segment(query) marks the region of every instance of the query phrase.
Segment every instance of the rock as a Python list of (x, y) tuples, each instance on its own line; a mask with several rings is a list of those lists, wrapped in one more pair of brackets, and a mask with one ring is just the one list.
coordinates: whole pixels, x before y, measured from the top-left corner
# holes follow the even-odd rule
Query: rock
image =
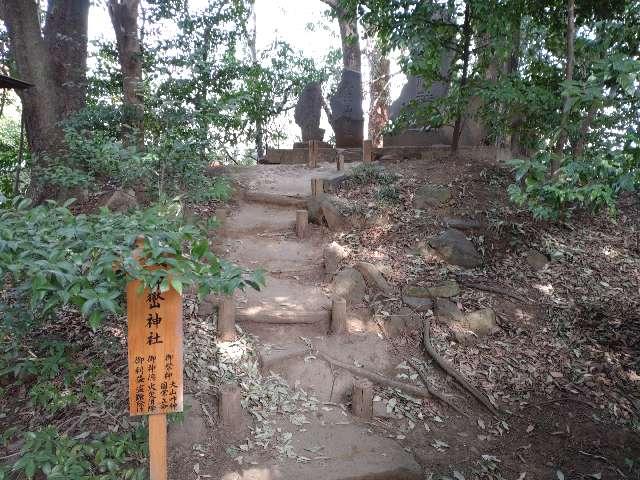
[(392, 315), (384, 318), (383, 327), (384, 332), (387, 338), (391, 338), (395, 337), (399, 335), (405, 330), (406, 326), (405, 319), (403, 316), (396, 315)]
[(429, 207), (436, 207), (448, 201), (451, 197), (451, 193), (447, 187), (438, 185), (425, 185), (416, 191), (414, 199), (414, 207), (420, 209), (426, 209)]
[(428, 241), (429, 246), (434, 249), (439, 257), (448, 263), (466, 268), (473, 268), (481, 265), (482, 261), (473, 244), (461, 231), (454, 229), (449, 229)]
[(420, 287), (412, 286), (404, 289), (402, 299), (404, 303), (419, 312), (423, 312), (432, 308), (433, 304), (432, 300), (427, 289)]
[(494, 311), (489, 308), (482, 309), (472, 312), (465, 315), (465, 326), (479, 336), (483, 336), (492, 333), (497, 329), (496, 316)]
[(331, 275), (335, 274), (338, 270), (339, 263), (343, 260), (347, 258), (349, 254), (349, 249), (340, 245), (336, 242), (332, 242), (332, 243), (324, 248), (323, 254), (325, 265), (325, 270), (326, 274)]
[(361, 148), (364, 137), (364, 113), (362, 107), (362, 100), (363, 96), (362, 87), (362, 78), (361, 73), (351, 70), (343, 70), (341, 80), (334, 95), (331, 97), (330, 101), (333, 118), (332, 126), (335, 133), (336, 143), (336, 148)]
[(435, 312), (439, 320), (445, 323), (450, 326), (458, 324), (459, 325), (464, 323), (464, 314), (459, 309), (455, 303), (443, 298), (438, 298), (436, 302)]
[(339, 207), (327, 197), (325, 197), (320, 201), (322, 215), (330, 230), (336, 232), (340, 232), (349, 228), (349, 219), (341, 213)]
[(319, 127), (321, 118), (322, 104), (323, 97), (320, 82), (314, 82), (307, 85), (301, 93), (297, 104), (295, 110), (294, 118), (296, 123), (301, 129), (302, 139), (303, 143), (313, 140), (323, 141), (325, 131)]
[(448, 281), (441, 282), (427, 289), (429, 293), (432, 298), (448, 298), (456, 296), (460, 294), (460, 290), (459, 286), (457, 282), (453, 280), (446, 280)]
[(135, 192), (131, 189), (121, 190), (119, 189), (114, 192), (108, 200), (105, 205), (108, 208), (112, 211), (117, 212), (125, 212), (131, 209), (138, 207), (138, 201), (137, 203)]
[(495, 313), (492, 309), (487, 308), (465, 314), (463, 321), (454, 330), (454, 334), (458, 342), (464, 344), (472, 344), (476, 343), (478, 339), (493, 333), (497, 330), (497, 326)]
[(356, 304), (361, 303), (364, 297), (366, 287), (364, 278), (360, 272), (353, 268), (345, 268), (336, 275), (333, 282), (332, 289), (334, 293), (334, 296), (344, 298), (347, 302), (347, 304)]
[(482, 227), (479, 221), (472, 219), (455, 218), (451, 217), (446, 217), (443, 219), (443, 223), (446, 228), (452, 228), (460, 230), (476, 230)]
[(355, 267), (363, 276), (368, 286), (372, 287), (386, 294), (390, 294), (393, 290), (376, 266), (366, 262), (358, 262)]
[(535, 270), (542, 270), (548, 266), (550, 260), (546, 256), (539, 252), (534, 250), (530, 250), (526, 255), (526, 262)]

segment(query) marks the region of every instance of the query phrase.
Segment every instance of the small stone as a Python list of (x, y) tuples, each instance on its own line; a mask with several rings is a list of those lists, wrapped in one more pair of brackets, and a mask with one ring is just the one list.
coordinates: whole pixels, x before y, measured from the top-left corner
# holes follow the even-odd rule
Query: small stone
[(416, 297), (403, 293), (402, 299), (405, 304), (414, 309), (418, 312), (423, 312), (427, 311), (431, 309), (433, 305), (433, 300), (429, 297)]
[(447, 298), (454, 297), (460, 294), (460, 290), (459, 286), (457, 282), (453, 280), (449, 280), (437, 284), (427, 289), (429, 293), (432, 298)]
[(347, 301), (348, 304), (354, 304), (361, 303), (364, 297), (366, 288), (364, 277), (362, 275), (359, 271), (353, 268), (345, 268), (337, 274), (333, 282), (333, 291), (335, 296), (343, 298)]
[(125, 212), (132, 209), (138, 207), (138, 203), (136, 199), (136, 195), (133, 189), (120, 190), (120, 189), (114, 192), (108, 200), (105, 205), (110, 210), (116, 212)]
[(449, 229), (439, 235), (429, 240), (428, 244), (433, 249), (439, 257), (448, 263), (466, 268), (473, 268), (481, 265), (482, 259), (476, 250), (472, 242), (467, 239), (463, 232), (453, 229)]
[(326, 274), (331, 275), (335, 274), (338, 270), (339, 263), (348, 257), (349, 253), (349, 249), (340, 245), (336, 242), (332, 242), (331, 244), (325, 247), (323, 252), (325, 267)]
[(530, 250), (526, 256), (526, 262), (535, 270), (542, 270), (546, 268), (549, 264), (549, 260), (546, 256), (539, 252), (534, 250)]
[(479, 221), (471, 219), (456, 218), (450, 217), (446, 217), (443, 219), (443, 223), (446, 228), (452, 228), (460, 230), (476, 230), (481, 228), (481, 225)]
[(429, 207), (437, 207), (451, 199), (451, 193), (447, 187), (438, 185), (425, 185), (416, 191), (414, 199), (414, 206), (418, 209), (426, 209)]
[(390, 294), (393, 290), (392, 288), (375, 265), (365, 262), (358, 262), (355, 267), (363, 276), (368, 286), (375, 288), (383, 293)]
[(461, 343), (467, 345), (476, 343), (478, 339), (497, 331), (497, 326), (495, 313), (492, 309), (486, 308), (469, 313), (465, 315), (462, 323), (458, 324), (452, 325), (456, 339)]
[(406, 328), (406, 324), (404, 316), (396, 315), (392, 315), (385, 318), (383, 325), (384, 333), (388, 338), (392, 338), (397, 336), (401, 334)]
[(455, 303), (443, 298), (438, 298), (436, 301), (436, 305), (435, 312), (439, 320), (445, 323), (450, 326), (457, 324), (462, 324), (464, 321), (464, 314), (460, 311)]

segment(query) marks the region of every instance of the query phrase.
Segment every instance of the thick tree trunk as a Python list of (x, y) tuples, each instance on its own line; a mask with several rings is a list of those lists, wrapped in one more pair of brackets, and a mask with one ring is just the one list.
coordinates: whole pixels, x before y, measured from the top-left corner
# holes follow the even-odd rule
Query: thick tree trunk
[[(569, 81), (573, 80), (573, 76), (575, 60), (575, 0), (567, 0), (567, 24), (566, 47), (565, 81)], [(555, 154), (553, 158), (551, 174), (555, 176), (562, 163), (563, 151), (568, 138), (568, 125), (571, 106), (571, 99), (567, 96), (564, 101), (559, 136), (555, 148)]]
[[(470, 4), (467, 0), (465, 8), (463, 31), (463, 67), (460, 82), (460, 91), (463, 92), (467, 83), (470, 58), (471, 26), (471, 19)], [(462, 127), (462, 122), (463, 112), (461, 109), (457, 116), (454, 127), (452, 143), (452, 151), (454, 154), (458, 150)]]
[(0, 0), (0, 15), (9, 33), (11, 54), (16, 64), (17, 76), (35, 86), (19, 93), (22, 103), (29, 147), (32, 154), (31, 185), (31, 195), (38, 201), (55, 195), (51, 188), (45, 188), (39, 175), (41, 169), (50, 165), (65, 154), (64, 134), (60, 123), (85, 106), (86, 88), (87, 33), (89, 0), (49, 0), (44, 31), (41, 31), (39, 5), (33, 0)]
[(381, 147), (383, 143), (382, 132), (389, 120), (390, 90), (389, 91), (390, 73), (390, 61), (382, 52), (376, 44), (375, 38), (373, 39), (368, 50), (368, 56), (370, 68), (370, 101), (368, 135), (375, 147)]
[(116, 38), (118, 54), (123, 80), (123, 142), (127, 145), (136, 145), (140, 150), (144, 149), (144, 109), (142, 75), (141, 44), (138, 29), (138, 16), (140, 0), (109, 0), (108, 8)]

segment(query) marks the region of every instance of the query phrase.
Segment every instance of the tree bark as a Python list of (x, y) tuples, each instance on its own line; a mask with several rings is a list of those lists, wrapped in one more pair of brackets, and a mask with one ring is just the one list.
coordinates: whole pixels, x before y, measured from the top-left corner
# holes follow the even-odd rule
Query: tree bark
[[(257, 21), (255, 5), (255, 0), (251, 0), (250, 5), (251, 10), (249, 18), (249, 28), (247, 33), (248, 43), (252, 61), (254, 65), (258, 65), (257, 48)], [(257, 162), (260, 163), (264, 161), (265, 154), (264, 139), (264, 126), (260, 118), (255, 121), (255, 146)]]
[[(567, 24), (566, 47), (565, 81), (569, 81), (573, 80), (575, 57), (575, 0), (567, 0)], [(568, 124), (571, 105), (571, 100), (568, 95), (564, 100), (559, 136), (555, 148), (555, 154), (553, 158), (551, 175), (555, 176), (562, 163), (563, 151), (568, 138)]]
[(382, 132), (389, 120), (390, 90), (389, 91), (390, 75), (390, 61), (382, 52), (376, 43), (375, 39), (372, 39), (368, 52), (368, 57), (370, 68), (370, 102), (368, 132), (368, 138), (372, 140), (374, 147), (382, 147), (383, 143), (383, 139)]
[(140, 0), (109, 0), (108, 7), (109, 13), (116, 37), (119, 61), (123, 80), (123, 141), (125, 145), (136, 145), (140, 150), (144, 150), (144, 103), (143, 98), (141, 44), (138, 29), (138, 16)]
[[(463, 67), (460, 82), (460, 91), (462, 92), (466, 86), (467, 82), (470, 57), (471, 27), (471, 19), (470, 2), (467, 0), (465, 8), (463, 30)], [(454, 154), (458, 150), (462, 127), (462, 123), (463, 111), (461, 110), (458, 114), (455, 122), (452, 141), (452, 151)]]
[(50, 186), (43, 185), (39, 171), (62, 158), (65, 153), (64, 134), (60, 123), (84, 107), (86, 96), (87, 31), (88, 25), (89, 0), (49, 0), (44, 29), (40, 27), (40, 13), (37, 3), (32, 0), (0, 0), (0, 14), (9, 34), (11, 55), (15, 59), (17, 76), (34, 85), (34, 87), (18, 92), (22, 102), (28, 143), (32, 156), (31, 182), (30, 189), (32, 196), (37, 202), (56, 194)]

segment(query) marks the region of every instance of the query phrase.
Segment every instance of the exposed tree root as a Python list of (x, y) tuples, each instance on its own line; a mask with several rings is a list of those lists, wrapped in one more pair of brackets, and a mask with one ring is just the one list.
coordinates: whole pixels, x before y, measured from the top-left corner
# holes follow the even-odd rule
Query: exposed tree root
[(452, 377), (465, 389), (471, 394), (490, 411), (492, 415), (497, 415), (497, 410), (489, 401), (484, 394), (479, 391), (457, 372), (454, 367), (437, 352), (431, 343), (430, 336), (430, 322), (428, 318), (423, 321), (423, 344), (425, 355), (427, 354), (448, 374)]
[(531, 305), (532, 303), (531, 301), (518, 294), (512, 292), (505, 288), (476, 281), (472, 281), (467, 279), (463, 277), (458, 277), (458, 281), (464, 286), (470, 288), (483, 291), (500, 295), (508, 297), (518, 301), (521, 303)]
[(453, 409), (457, 412), (464, 416), (468, 418), (468, 415), (452, 402), (443, 394), (433, 389), (430, 385), (428, 377), (424, 373), (419, 367), (419, 366), (409, 359), (408, 361), (409, 365), (413, 368), (420, 377), (429, 393), (433, 396)]
[(354, 366), (344, 362), (332, 358), (320, 351), (316, 351), (316, 356), (332, 365), (333, 365), (348, 371), (358, 376), (372, 381), (375, 383), (392, 388), (396, 388), (417, 397), (426, 398), (430, 398), (432, 394), (429, 390), (425, 389), (409, 384), (391, 379), (364, 368)]

